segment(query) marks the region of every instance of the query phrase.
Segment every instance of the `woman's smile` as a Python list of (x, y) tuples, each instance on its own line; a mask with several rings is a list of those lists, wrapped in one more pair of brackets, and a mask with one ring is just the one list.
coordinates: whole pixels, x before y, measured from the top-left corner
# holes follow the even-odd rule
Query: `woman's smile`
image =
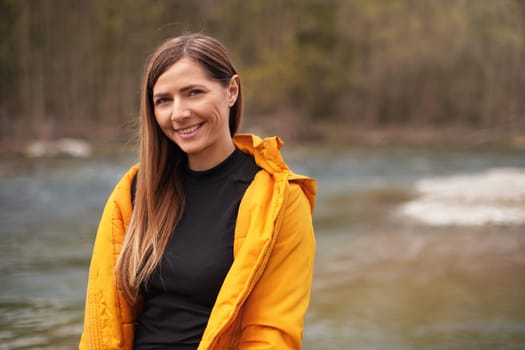
[(190, 138), (196, 135), (198, 131), (205, 123), (206, 122), (201, 122), (201, 123), (185, 128), (179, 129), (175, 129), (176, 132), (183, 138)]

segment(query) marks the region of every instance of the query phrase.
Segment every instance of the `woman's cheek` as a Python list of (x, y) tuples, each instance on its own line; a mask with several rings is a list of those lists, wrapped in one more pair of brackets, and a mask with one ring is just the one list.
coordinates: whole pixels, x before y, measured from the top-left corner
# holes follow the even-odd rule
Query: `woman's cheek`
[(168, 125), (169, 121), (169, 117), (168, 113), (167, 113), (161, 109), (156, 109), (154, 113), (155, 113), (155, 118), (160, 127), (164, 127)]

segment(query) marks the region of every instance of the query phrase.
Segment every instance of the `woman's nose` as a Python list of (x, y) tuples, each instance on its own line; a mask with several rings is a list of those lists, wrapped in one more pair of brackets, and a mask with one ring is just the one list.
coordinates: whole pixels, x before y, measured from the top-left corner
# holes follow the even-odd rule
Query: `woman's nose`
[(171, 120), (175, 122), (178, 122), (190, 117), (191, 116), (191, 112), (188, 107), (184, 102), (177, 98), (173, 101), (172, 107)]

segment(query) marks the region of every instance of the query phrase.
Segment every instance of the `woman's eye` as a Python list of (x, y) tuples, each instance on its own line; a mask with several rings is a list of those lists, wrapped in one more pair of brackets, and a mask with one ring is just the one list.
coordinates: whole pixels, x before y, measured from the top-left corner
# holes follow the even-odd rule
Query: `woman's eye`
[(198, 89), (194, 89), (189, 91), (189, 95), (192, 96), (198, 95), (203, 93), (205, 91)]
[(169, 101), (169, 99), (165, 97), (161, 97), (163, 98), (159, 98), (154, 101), (155, 106), (157, 106), (165, 103)]

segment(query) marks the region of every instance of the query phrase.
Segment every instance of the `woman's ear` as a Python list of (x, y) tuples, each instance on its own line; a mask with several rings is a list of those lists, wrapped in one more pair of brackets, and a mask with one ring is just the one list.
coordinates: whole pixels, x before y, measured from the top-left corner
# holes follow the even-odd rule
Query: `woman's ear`
[(233, 106), (237, 100), (239, 92), (240, 82), (239, 76), (235, 73), (230, 80), (228, 88), (228, 103), (229, 107)]

